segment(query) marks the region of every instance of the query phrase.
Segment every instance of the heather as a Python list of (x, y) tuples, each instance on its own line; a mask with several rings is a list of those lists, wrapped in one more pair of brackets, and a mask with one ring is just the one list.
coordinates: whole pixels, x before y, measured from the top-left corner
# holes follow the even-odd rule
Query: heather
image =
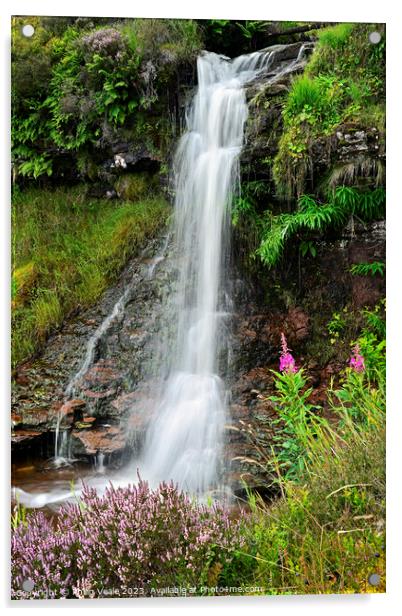
[[(279, 371), (272, 371), (277, 392), (269, 398), (278, 412), (272, 446), (264, 446), (264, 429), (269, 440), (272, 427), (262, 424), (258, 432), (248, 429), (254, 452), (254, 461), (263, 471), (267, 488), (275, 498), (265, 499), (247, 486), (243, 509), (228, 510), (217, 504), (201, 504), (170, 484), (163, 484), (152, 492), (146, 482), (124, 488), (110, 487), (102, 497), (87, 486), (75, 504), (61, 505), (57, 516), (51, 521), (42, 511), (29, 513), (20, 507), (13, 519), (12, 544), (12, 597), (23, 598), (22, 585), (25, 579), (33, 580), (36, 589), (26, 595), (30, 598), (58, 597), (147, 596), (184, 594), (226, 594), (229, 588), (246, 587), (257, 589), (250, 594), (340, 593), (381, 592), (385, 590), (385, 387), (383, 322), (376, 312), (367, 312), (365, 328), (350, 346), (350, 357), (337, 381), (326, 390), (326, 416), (321, 407), (311, 401), (308, 370), (296, 364), (283, 333), (278, 353)], [(380, 585), (374, 586), (367, 581), (373, 572), (380, 576)]]
[(230, 518), (220, 506), (197, 504), (171, 484), (163, 484), (155, 491), (150, 490), (146, 482), (140, 481), (138, 485), (125, 488), (109, 488), (103, 497), (87, 486), (77, 503), (62, 506), (55, 520), (51, 521), (40, 511), (31, 514), (14, 529), (12, 539), (12, 597), (22, 599), (21, 589), (24, 580), (29, 579), (35, 584), (36, 598), (86, 597), (148, 595), (164, 587), (199, 587), (208, 582), (212, 584), (213, 578), (228, 567), (235, 551), (242, 546), (243, 540), (239, 534), (240, 522)]
[[(385, 400), (386, 396), (385, 255), (385, 24), (340, 24), (258, 21), (21, 16), (12, 18), (12, 264), (11, 287), (12, 351), (12, 484), (25, 506), (12, 502), (12, 595), (14, 599), (355, 593), (385, 592)], [(152, 487), (132, 473), (129, 487), (117, 487), (135, 465), (140, 477), (152, 478)], [(67, 504), (66, 498), (84, 476), (87, 485)], [(23, 35), (28, 20), (35, 31), (32, 37)], [(94, 491), (94, 485), (110, 485), (106, 491)]]

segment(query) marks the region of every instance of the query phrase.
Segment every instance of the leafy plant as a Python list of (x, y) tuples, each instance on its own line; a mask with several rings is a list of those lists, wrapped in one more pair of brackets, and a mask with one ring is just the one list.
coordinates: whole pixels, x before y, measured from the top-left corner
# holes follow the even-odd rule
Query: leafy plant
[(263, 21), (248, 21), (246, 20), (244, 24), (238, 22), (237, 25), (241, 32), (244, 38), (248, 39), (252, 39), (256, 33), (261, 32), (265, 30), (269, 24), (269, 22)]
[[(362, 191), (346, 186), (339, 186), (330, 196), (331, 200), (327, 204), (319, 203), (312, 195), (304, 195), (299, 198), (297, 210), (292, 213), (284, 213), (274, 216), (270, 212), (266, 212), (261, 242), (256, 252), (264, 264), (271, 267), (277, 263), (282, 254), (286, 244), (292, 236), (310, 233), (322, 233), (331, 226), (340, 227), (345, 224), (351, 216), (358, 216), (367, 221), (380, 217), (384, 214), (385, 200), (385, 191), (381, 188), (370, 191)], [(306, 239), (302, 241), (310, 241)]]
[(310, 240), (304, 241), (304, 240), (300, 243), (299, 250), (302, 257), (306, 257), (309, 253), (314, 259), (317, 255), (317, 250), (314, 242)]
[(371, 263), (362, 263), (353, 265), (350, 269), (350, 271), (353, 275), (366, 276), (374, 276), (378, 274), (381, 276), (384, 276), (385, 270), (385, 263), (383, 262), (375, 261)]
[(327, 327), (328, 332), (330, 335), (330, 341), (332, 345), (337, 341), (344, 330), (346, 326), (346, 322), (344, 316), (339, 312), (334, 312), (330, 321), (328, 322)]

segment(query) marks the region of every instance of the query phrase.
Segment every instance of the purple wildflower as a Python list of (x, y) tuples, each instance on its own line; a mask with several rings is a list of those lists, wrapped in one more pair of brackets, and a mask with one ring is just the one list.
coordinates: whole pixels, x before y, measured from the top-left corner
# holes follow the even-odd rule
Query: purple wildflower
[(364, 358), (361, 354), (360, 352), (360, 348), (358, 344), (356, 344), (356, 345), (353, 349), (353, 353), (350, 359), (349, 365), (351, 369), (353, 369), (355, 372), (360, 373), (365, 371), (365, 365)]
[[(179, 492), (173, 484), (162, 483), (157, 490), (151, 490), (146, 482), (140, 481), (138, 485), (121, 488), (110, 487), (103, 496), (99, 496), (93, 488), (85, 487), (79, 504), (66, 504), (61, 507), (55, 520), (48, 520), (41, 511), (27, 515), (27, 524), (20, 524), (12, 533), (12, 598), (101, 597), (101, 589), (111, 589), (107, 596), (118, 596), (127, 588), (140, 588), (149, 596), (153, 588), (174, 586), (179, 578), (183, 586), (197, 586), (214, 545), (214, 561), (223, 565), (244, 542), (239, 532), (242, 515), (238, 521), (229, 518), (228, 511), (218, 505), (210, 507), (195, 503), (184, 492)], [(33, 580), (35, 593), (21, 591), (25, 579)]]
[(279, 368), (280, 372), (293, 373), (298, 372), (295, 364), (295, 360), (291, 353), (289, 347), (288, 349), (286, 338), (283, 332), (281, 334), (281, 346), (280, 363)]

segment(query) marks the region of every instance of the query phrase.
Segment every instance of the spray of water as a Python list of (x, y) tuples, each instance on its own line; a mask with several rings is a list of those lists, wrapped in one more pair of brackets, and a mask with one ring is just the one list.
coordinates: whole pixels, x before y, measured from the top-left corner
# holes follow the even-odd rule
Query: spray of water
[(273, 53), (268, 51), (242, 56), (232, 61), (214, 53), (203, 53), (198, 60), (198, 88), (186, 116), (186, 130), (179, 143), (175, 159), (175, 206), (174, 235), (178, 261), (179, 277), (176, 294), (173, 299), (176, 317), (176, 334), (174, 343), (165, 352), (169, 370), (156, 416), (146, 436), (142, 465), (150, 481), (173, 480), (182, 488), (194, 494), (202, 494), (218, 486), (222, 476), (224, 428), (227, 417), (225, 386), (219, 374), (218, 359), (221, 349), (220, 322), (226, 313), (222, 302), (224, 282), (227, 276), (226, 257), (229, 235), (229, 206), (239, 183), (239, 156), (243, 143), (244, 127), (248, 114), (244, 84), (272, 62)]
[[(284, 45), (238, 57), (233, 60), (213, 53), (203, 53), (198, 59), (198, 88), (186, 115), (186, 130), (179, 143), (174, 164), (176, 197), (173, 236), (177, 254), (178, 280), (176, 292), (169, 303), (173, 306), (175, 335), (165, 346), (160, 400), (146, 435), (141, 459), (136, 461), (143, 477), (156, 484), (163, 480), (172, 480), (192, 494), (201, 495), (221, 485), (224, 461), (223, 451), (225, 423), (228, 419), (226, 404), (227, 396), (218, 360), (225, 342), (222, 332), (222, 320), (227, 317), (228, 294), (224, 284), (227, 277), (227, 255), (230, 231), (229, 206), (239, 185), (239, 159), (244, 137), (244, 127), (248, 114), (244, 86), (262, 71), (270, 71), (266, 83), (275, 82), (302, 60), (309, 47), (303, 44), (296, 59), (277, 63), (276, 55)], [(81, 380), (93, 363), (99, 343), (117, 318), (123, 315), (131, 289), (130, 285), (89, 341), (83, 363), (66, 388), (66, 398), (74, 396)], [(132, 469), (118, 475), (106, 474), (104, 457), (100, 455), (96, 462), (97, 472), (104, 477), (92, 478), (91, 483), (101, 492), (109, 482), (125, 485), (133, 481)], [(72, 493), (55, 490), (31, 495), (18, 489), (22, 504), (35, 507), (72, 498)], [(59, 459), (66, 446), (60, 435), (60, 417), (56, 425), (55, 459)], [(151, 262), (148, 278), (153, 278), (155, 268), (164, 256), (169, 236), (162, 254)]]

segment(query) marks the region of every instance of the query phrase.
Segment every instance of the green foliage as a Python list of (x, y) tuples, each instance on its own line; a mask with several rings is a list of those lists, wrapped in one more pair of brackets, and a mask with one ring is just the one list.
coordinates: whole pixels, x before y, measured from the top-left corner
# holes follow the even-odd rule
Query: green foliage
[(306, 109), (304, 108), (314, 109), (318, 109), (325, 103), (322, 99), (322, 89), (320, 86), (320, 82), (312, 79), (304, 75), (301, 75), (293, 81), (291, 89), (288, 96), (285, 113), (285, 117), (289, 118), (293, 115), (300, 113)]
[(363, 310), (363, 315), (365, 319), (366, 324), (366, 328), (376, 335), (380, 340), (385, 339), (386, 334), (385, 311), (385, 298), (377, 304), (373, 310), (369, 310), (367, 309)]
[(347, 312), (347, 308), (345, 308), (342, 315), (340, 312), (334, 312), (330, 321), (328, 322), (327, 327), (328, 332), (331, 338), (330, 339), (331, 344), (333, 344), (338, 340), (340, 336), (344, 331), (346, 326), (345, 313)]
[(358, 338), (350, 343), (352, 349), (357, 347), (364, 360), (364, 371), (356, 372), (351, 368), (347, 368), (340, 388), (335, 391), (331, 389), (329, 393), (333, 409), (341, 417), (344, 424), (362, 425), (366, 426), (377, 425), (381, 418), (385, 413), (385, 401), (386, 397), (385, 388), (386, 365), (385, 358), (386, 341), (385, 339), (386, 331), (384, 314), (385, 306), (385, 299), (377, 304), (373, 310), (366, 309), (361, 312), (365, 322)]
[(168, 206), (163, 198), (150, 195), (140, 201), (119, 203), (106, 200), (90, 200), (83, 197), (83, 186), (70, 189), (16, 191), (13, 201), (13, 279), (18, 290), (13, 305), (12, 349), (13, 367), (25, 360), (41, 347), (49, 333), (60, 324), (72, 310), (92, 304), (114, 279), (131, 254), (139, 249), (146, 237), (152, 236), (167, 216)]
[(383, 38), (379, 46), (370, 44), (368, 36), (374, 27), (364, 24), (340, 24), (317, 31), (318, 42), (303, 74), (293, 80), (283, 112), (284, 130), (280, 140), (278, 153), (274, 159), (273, 174), (279, 195), (288, 199), (305, 191), (305, 181), (310, 169), (311, 145), (318, 139), (332, 135), (338, 126), (347, 122), (363, 128), (376, 128), (381, 136), (384, 130), (385, 35), (377, 24), (375, 29), (382, 32)]
[(11, 516), (11, 527), (14, 531), (21, 525), (27, 526), (28, 522), (27, 517), (27, 510), (24, 505), (19, 502), (17, 497), (16, 505), (15, 503)]
[(213, 20), (209, 20), (208, 24), (214, 34), (218, 35), (222, 35), (225, 27), (230, 23), (230, 20), (226, 20), (212, 19)]
[(353, 33), (354, 25), (349, 23), (341, 23), (331, 27), (317, 31), (319, 43), (323, 46), (328, 47), (334, 50), (342, 49), (351, 44), (351, 38)]
[(145, 172), (141, 172), (139, 173), (127, 173), (119, 177), (115, 184), (116, 191), (119, 197), (125, 200), (134, 201), (141, 199), (157, 187), (158, 181), (158, 177)]
[(383, 262), (375, 261), (371, 263), (362, 263), (353, 265), (350, 269), (350, 271), (353, 275), (366, 276), (374, 276), (378, 274), (381, 276), (384, 276), (385, 270), (385, 263)]
[(156, 66), (166, 64), (167, 59), (173, 66), (173, 71), (181, 64), (186, 64), (190, 61), (194, 60), (202, 47), (202, 38), (197, 24), (194, 20), (180, 19), (134, 19), (127, 20), (123, 31), (129, 37), (131, 49), (136, 53), (147, 60), (151, 59)]
[(257, 33), (262, 32), (267, 29), (269, 22), (265, 21), (251, 21), (245, 20), (244, 24), (240, 23), (236, 23), (243, 37), (250, 40), (254, 37)]
[(261, 242), (255, 254), (269, 267), (274, 266), (280, 258), (289, 239), (294, 236), (300, 237), (301, 234), (316, 233), (321, 234), (330, 227), (340, 227), (346, 223), (351, 216), (356, 216), (366, 221), (377, 219), (384, 215), (385, 209), (385, 191), (381, 188), (370, 191), (362, 191), (346, 186), (340, 186), (331, 194), (329, 203), (319, 203), (312, 195), (304, 195), (299, 198), (297, 210), (292, 213), (284, 213), (273, 216), (269, 211), (265, 213), (265, 218)]
[(277, 423), (279, 428), (275, 434), (276, 449), (275, 464), (281, 476), (287, 479), (295, 479), (304, 470), (305, 460), (305, 453), (314, 413), (319, 408), (307, 402), (312, 392), (312, 388), (306, 388), (307, 380), (304, 371), (301, 369), (294, 373), (286, 371), (282, 373), (272, 371), (275, 377), (276, 395), (269, 398), (274, 404), (279, 416)]
[[(308, 435), (305, 454), (307, 462), (300, 470), (297, 482), (281, 479), (282, 498), (270, 504), (255, 496), (248, 499), (252, 513), (242, 530), (246, 544), (232, 563), (223, 581), (230, 578), (230, 570), (240, 571), (244, 568), (246, 579), (242, 578), (242, 582), (265, 587), (264, 594), (319, 594), (328, 593), (383, 592), (385, 588), (385, 424), (383, 411), (379, 410), (375, 421), (356, 426), (351, 420), (335, 429), (324, 423), (314, 426), (314, 431)], [(374, 417), (369, 389), (365, 387), (365, 395), (359, 402), (360, 414)], [(368, 576), (374, 571), (381, 575), (381, 583), (378, 588), (368, 585)]]
[[(316, 416), (309, 402), (311, 389), (306, 389), (305, 373), (275, 374), (278, 395), (272, 398), (280, 414), (289, 442), (283, 437), (281, 448), (266, 452), (265, 461), (269, 481), (274, 466), (282, 497), (270, 504), (248, 491), (251, 516), (246, 520), (242, 531), (246, 544), (225, 572), (226, 580), (244, 568), (247, 583), (264, 587), (264, 594), (383, 592), (385, 587), (385, 372), (383, 364), (384, 352), (380, 332), (385, 333), (380, 321), (385, 302), (381, 302), (373, 311), (363, 311), (366, 323), (357, 341), (365, 358), (366, 370), (360, 373), (348, 368), (338, 389), (329, 388), (327, 392), (331, 421)], [(374, 571), (381, 575), (381, 583), (378, 588), (368, 585), (368, 576)], [(377, 342), (363, 340), (375, 330), (378, 337)], [(261, 447), (256, 444), (257, 459), (261, 460)]]
[[(54, 173), (54, 159), (71, 151), (78, 154), (75, 159), (113, 138), (119, 128), (127, 128), (131, 134), (145, 133), (143, 140), (150, 132), (160, 146), (162, 134), (157, 104), (160, 96), (166, 96), (166, 87), (176, 76), (178, 65), (191, 63), (202, 45), (197, 23), (192, 20), (160, 20), (148, 19), (120, 20), (55, 19), (57, 27), (51, 27), (51, 18), (34, 18), (35, 33), (31, 40), (21, 35), (24, 18), (14, 18), (12, 41), (12, 151), (15, 177), (21, 175), (35, 178)], [(153, 114), (144, 127), (144, 114)]]
[(317, 249), (313, 241), (309, 240), (305, 241), (304, 240), (300, 243), (299, 250), (302, 257), (306, 257), (308, 255), (312, 256), (313, 258), (317, 256)]

